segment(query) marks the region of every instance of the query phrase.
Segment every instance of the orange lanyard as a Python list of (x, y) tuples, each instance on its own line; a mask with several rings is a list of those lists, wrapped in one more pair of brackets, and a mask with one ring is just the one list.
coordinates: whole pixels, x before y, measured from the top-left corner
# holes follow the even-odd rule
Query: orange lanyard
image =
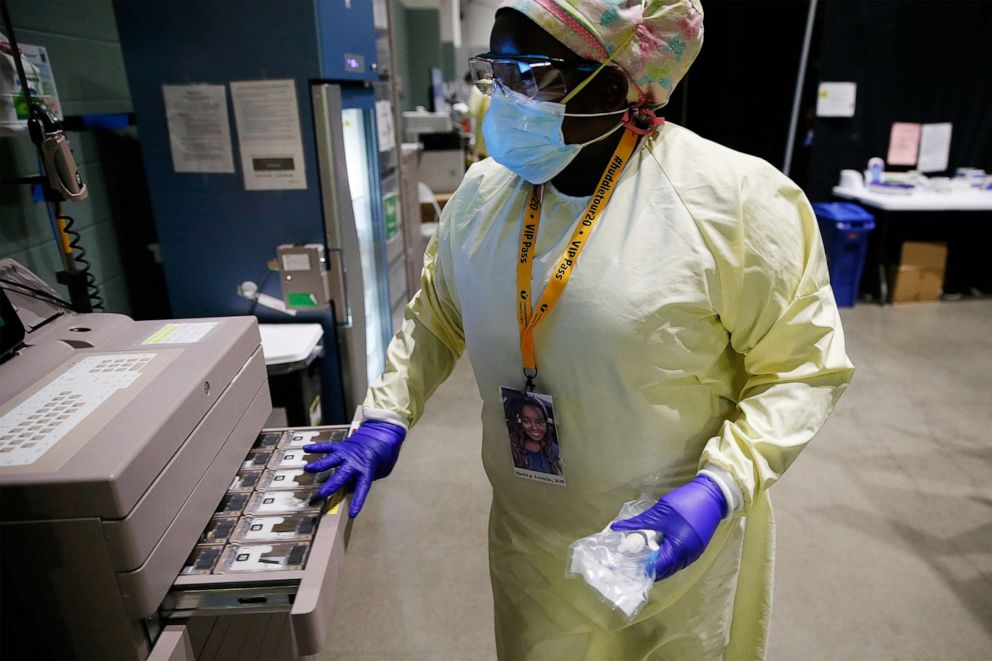
[(533, 388), (533, 380), (537, 373), (536, 354), (534, 344), (534, 332), (555, 306), (559, 300), (576, 265), (579, 256), (611, 197), (622, 172), (634, 151), (639, 137), (634, 131), (626, 129), (604, 172), (594, 193), (570, 239), (563, 254), (536, 307), (531, 308), (531, 287), (534, 251), (541, 217), (543, 187), (539, 185), (534, 186), (529, 197), (520, 236), (517, 270), (517, 312), (521, 352), (529, 389)]

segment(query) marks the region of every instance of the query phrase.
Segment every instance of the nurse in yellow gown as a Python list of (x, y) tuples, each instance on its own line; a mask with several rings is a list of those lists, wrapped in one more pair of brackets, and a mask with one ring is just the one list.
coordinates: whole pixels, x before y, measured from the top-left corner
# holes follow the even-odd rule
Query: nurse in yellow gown
[[(488, 533), (498, 652), (502, 660), (762, 659), (769, 620), (775, 535), (769, 489), (819, 429), (852, 376), (814, 215), (801, 190), (767, 162), (717, 145), (671, 123), (658, 126), (648, 122), (580, 256), (561, 297), (534, 333), (538, 391), (552, 394), (564, 486), (516, 476), (499, 387), (523, 388), (516, 278), (522, 228), (533, 184), (491, 158), (474, 165), (446, 207), (427, 251), (421, 289), (407, 308), (402, 327), (389, 345), (386, 371), (367, 395), (364, 417), (407, 428), (417, 422), (426, 401), (467, 352), (483, 401), (482, 459), (494, 492)], [(566, 144), (589, 143), (544, 186), (539, 230), (530, 254), (535, 298), (551, 279), (623, 133), (620, 115), (569, 116), (662, 105), (702, 44), (702, 8), (690, 0), (511, 0), (497, 15), (490, 58), (541, 55), (564, 72), (557, 80), (567, 88), (590, 77), (577, 61), (610, 62), (568, 101), (563, 127)], [(693, 480), (701, 469), (719, 485), (727, 511), (698, 561), (654, 585), (650, 600), (631, 623), (617, 616), (581, 581), (564, 575), (569, 543), (602, 528), (625, 503), (649, 489), (656, 499)]]

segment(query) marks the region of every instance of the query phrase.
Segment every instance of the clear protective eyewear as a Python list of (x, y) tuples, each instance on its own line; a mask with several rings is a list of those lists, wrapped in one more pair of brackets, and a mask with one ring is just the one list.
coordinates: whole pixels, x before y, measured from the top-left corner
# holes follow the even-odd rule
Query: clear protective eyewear
[(570, 84), (565, 72), (578, 72), (583, 82), (604, 66), (598, 62), (578, 62), (538, 55), (525, 55), (509, 56), (487, 53), (469, 58), (469, 70), (477, 89), (486, 96), (492, 96), (494, 92), (500, 89), (512, 90), (528, 98), (546, 101), (558, 100), (577, 90), (581, 83)]

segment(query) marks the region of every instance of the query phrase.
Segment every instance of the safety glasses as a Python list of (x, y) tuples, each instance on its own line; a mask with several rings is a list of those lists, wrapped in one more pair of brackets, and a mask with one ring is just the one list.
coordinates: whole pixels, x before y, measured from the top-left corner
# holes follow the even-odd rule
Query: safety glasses
[[(546, 100), (558, 100), (565, 96), (603, 65), (595, 62), (576, 62), (539, 55), (525, 55), (509, 56), (487, 53), (469, 58), (469, 71), (478, 90), (488, 96), (502, 89), (517, 92), (531, 99)], [(571, 72), (579, 75), (565, 75)]]

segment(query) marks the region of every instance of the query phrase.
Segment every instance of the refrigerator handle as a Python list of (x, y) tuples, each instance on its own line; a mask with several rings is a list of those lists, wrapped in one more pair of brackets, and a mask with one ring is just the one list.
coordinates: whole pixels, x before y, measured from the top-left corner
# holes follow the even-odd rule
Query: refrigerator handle
[(329, 300), (333, 305), (335, 321), (338, 326), (348, 328), (352, 326), (351, 312), (348, 303), (346, 276), (343, 251), (337, 248), (327, 249), (328, 264), (326, 275)]

